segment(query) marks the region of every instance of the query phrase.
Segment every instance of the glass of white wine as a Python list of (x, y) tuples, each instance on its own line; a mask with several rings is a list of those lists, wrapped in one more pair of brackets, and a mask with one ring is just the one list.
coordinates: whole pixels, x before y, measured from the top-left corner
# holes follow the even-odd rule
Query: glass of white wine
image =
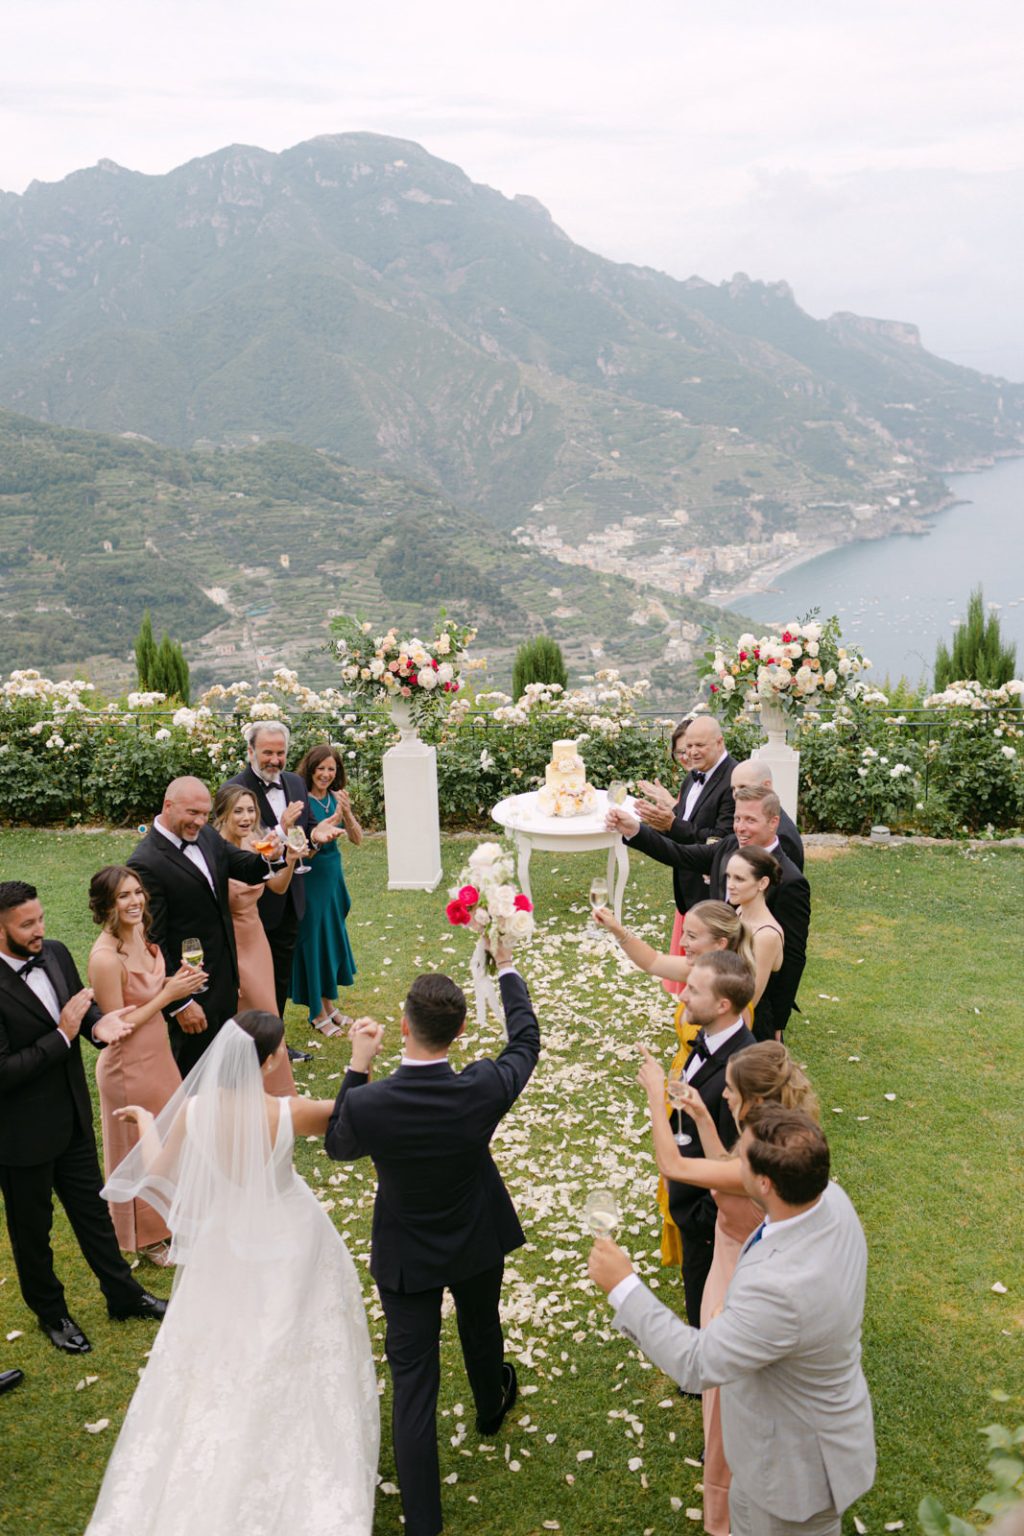
[(300, 855), (300, 862), (295, 866), (294, 873), (300, 875), (309, 872), (310, 866), (303, 862), (305, 854), (309, 851), (309, 844), (304, 829), (297, 825), (289, 829), (286, 836), (289, 846)]
[(583, 1213), (585, 1224), (593, 1237), (611, 1237), (617, 1229), (621, 1219), (618, 1203), (614, 1194), (609, 1188), (597, 1188), (589, 1192), (584, 1205)]
[(678, 1115), (676, 1131), (674, 1137), (676, 1144), (681, 1147), (692, 1144), (692, 1137), (682, 1130), (681, 1112), (687, 1101), (688, 1090), (682, 1066), (671, 1069), (668, 1077), (666, 1087), (669, 1100)]
[[(202, 968), (204, 953), (202, 942), (197, 936), (183, 939), (181, 947), (181, 957), (184, 962), (198, 969)], [(198, 993), (206, 992), (208, 989), (205, 983), (196, 989)]]
[(607, 791), (607, 797), (610, 804), (617, 806), (623, 805), (627, 797), (628, 791), (627, 782), (616, 780), (609, 783)]
[[(589, 894), (589, 900), (592, 912), (607, 905), (608, 899), (608, 887), (607, 880), (602, 877), (595, 877), (591, 883)], [(592, 921), (592, 926), (596, 929), (599, 925)]]

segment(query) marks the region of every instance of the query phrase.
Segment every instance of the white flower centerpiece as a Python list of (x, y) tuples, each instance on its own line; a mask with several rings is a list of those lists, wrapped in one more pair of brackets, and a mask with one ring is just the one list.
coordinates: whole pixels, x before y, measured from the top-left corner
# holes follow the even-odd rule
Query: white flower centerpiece
[(442, 712), (461, 690), (461, 672), (467, 664), (467, 649), (475, 635), (475, 630), (445, 618), (442, 614), (433, 637), (427, 642), (415, 636), (402, 639), (396, 626), (375, 635), (371, 623), (340, 615), (332, 623), (333, 639), (330, 646), (341, 663), (341, 680), (351, 698), (374, 707), (388, 706), (403, 732)]

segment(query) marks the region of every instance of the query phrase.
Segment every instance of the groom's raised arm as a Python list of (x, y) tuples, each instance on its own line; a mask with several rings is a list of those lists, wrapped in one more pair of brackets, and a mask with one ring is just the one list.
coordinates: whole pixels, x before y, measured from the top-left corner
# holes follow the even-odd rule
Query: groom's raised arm
[(526, 1085), (538, 1061), (541, 1043), (539, 1026), (524, 979), (514, 968), (508, 966), (499, 971), (499, 983), (506, 1019), (507, 1044), (494, 1062), (506, 1088), (508, 1106), (512, 1104)]
[(334, 1160), (355, 1160), (367, 1154), (367, 1150), (362, 1144), (354, 1126), (349, 1091), (365, 1085), (368, 1081), (373, 1060), (380, 1050), (383, 1038), (383, 1027), (370, 1018), (357, 1020), (352, 1038), (352, 1054), (351, 1063), (344, 1077), (329, 1120), (325, 1138), (325, 1150)]

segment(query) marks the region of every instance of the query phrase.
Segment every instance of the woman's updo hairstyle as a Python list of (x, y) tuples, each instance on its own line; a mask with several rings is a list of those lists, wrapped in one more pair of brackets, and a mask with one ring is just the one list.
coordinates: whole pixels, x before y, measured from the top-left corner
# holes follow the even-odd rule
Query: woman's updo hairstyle
[(728, 951), (739, 952), (743, 932), (742, 921), (735, 909), (726, 902), (708, 899), (700, 902), (689, 908), (686, 915), (691, 916), (701, 923), (711, 934), (715, 940), (724, 940)]
[(776, 1103), (788, 1109), (801, 1110), (820, 1124), (820, 1114), (817, 1096), (802, 1068), (793, 1060), (784, 1044), (772, 1040), (757, 1043), (734, 1054), (728, 1063), (731, 1085), (740, 1099), (740, 1121), (745, 1118), (744, 1112), (755, 1102)]
[(742, 858), (757, 880), (768, 878), (769, 889), (779, 884), (781, 880), (781, 866), (778, 860), (770, 853), (754, 845), (737, 848), (729, 858)]
[(235, 1024), (252, 1038), (256, 1047), (258, 1062), (261, 1067), (278, 1048), (284, 1038), (284, 1024), (280, 1017), (268, 1011), (256, 1009), (239, 1012), (234, 1019)]

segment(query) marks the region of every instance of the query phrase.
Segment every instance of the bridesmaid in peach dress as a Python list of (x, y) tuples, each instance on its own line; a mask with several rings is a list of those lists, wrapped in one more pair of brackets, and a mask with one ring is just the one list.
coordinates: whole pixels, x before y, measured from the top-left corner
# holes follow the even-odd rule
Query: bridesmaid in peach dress
[[(744, 1244), (763, 1220), (763, 1211), (743, 1193), (738, 1157), (724, 1149), (714, 1123), (698, 1093), (690, 1089), (685, 1107), (697, 1126), (705, 1159), (684, 1158), (678, 1152), (663, 1114), (664, 1073), (647, 1051), (639, 1079), (648, 1093), (657, 1163), (662, 1176), (711, 1190), (719, 1209), (712, 1266), (703, 1291), (700, 1326), (704, 1327), (721, 1311)], [(738, 1052), (727, 1062), (725, 1096), (740, 1131), (753, 1104), (777, 1102), (788, 1108), (799, 1108), (819, 1121), (818, 1099), (808, 1080), (781, 1042), (765, 1041)], [(728, 1498), (731, 1475), (724, 1453), (718, 1388), (709, 1389), (701, 1395), (705, 1446), (703, 1474), (704, 1529), (712, 1536), (729, 1536)]]
[[(96, 873), (90, 882), (89, 901), (94, 921), (104, 928), (89, 954), (88, 981), (103, 1012), (128, 1007), (134, 1010), (125, 1016), (133, 1034), (98, 1053), (96, 1075), (100, 1099), (105, 1174), (109, 1174), (126, 1157), (137, 1139), (137, 1127), (115, 1117), (115, 1111), (138, 1102), (157, 1115), (180, 1085), (180, 1074), (171, 1052), (163, 1009), (191, 995), (203, 985), (205, 974), (186, 964), (168, 981), (162, 951), (147, 939), (150, 921), (148, 898), (134, 871), (124, 866), (107, 866)], [(169, 1233), (159, 1215), (143, 1200), (109, 1207), (120, 1248), (160, 1266), (166, 1265)]]
[[(240, 981), (238, 1012), (257, 1008), (278, 1016), (271, 949), (257, 909), (265, 887), (250, 885), (231, 879), (229, 883), (229, 904), (235, 934)], [(259, 812), (254, 794), (243, 786), (227, 783), (218, 790), (213, 807), (213, 824), (225, 839), (237, 847), (252, 851), (254, 837), (258, 842)], [(290, 1061), (284, 1051), (265, 1078), (266, 1091), (275, 1097), (293, 1097), (297, 1092)], [(293, 849), (285, 847), (285, 866), (264, 882), (277, 894), (282, 894), (290, 883), (299, 857)]]

